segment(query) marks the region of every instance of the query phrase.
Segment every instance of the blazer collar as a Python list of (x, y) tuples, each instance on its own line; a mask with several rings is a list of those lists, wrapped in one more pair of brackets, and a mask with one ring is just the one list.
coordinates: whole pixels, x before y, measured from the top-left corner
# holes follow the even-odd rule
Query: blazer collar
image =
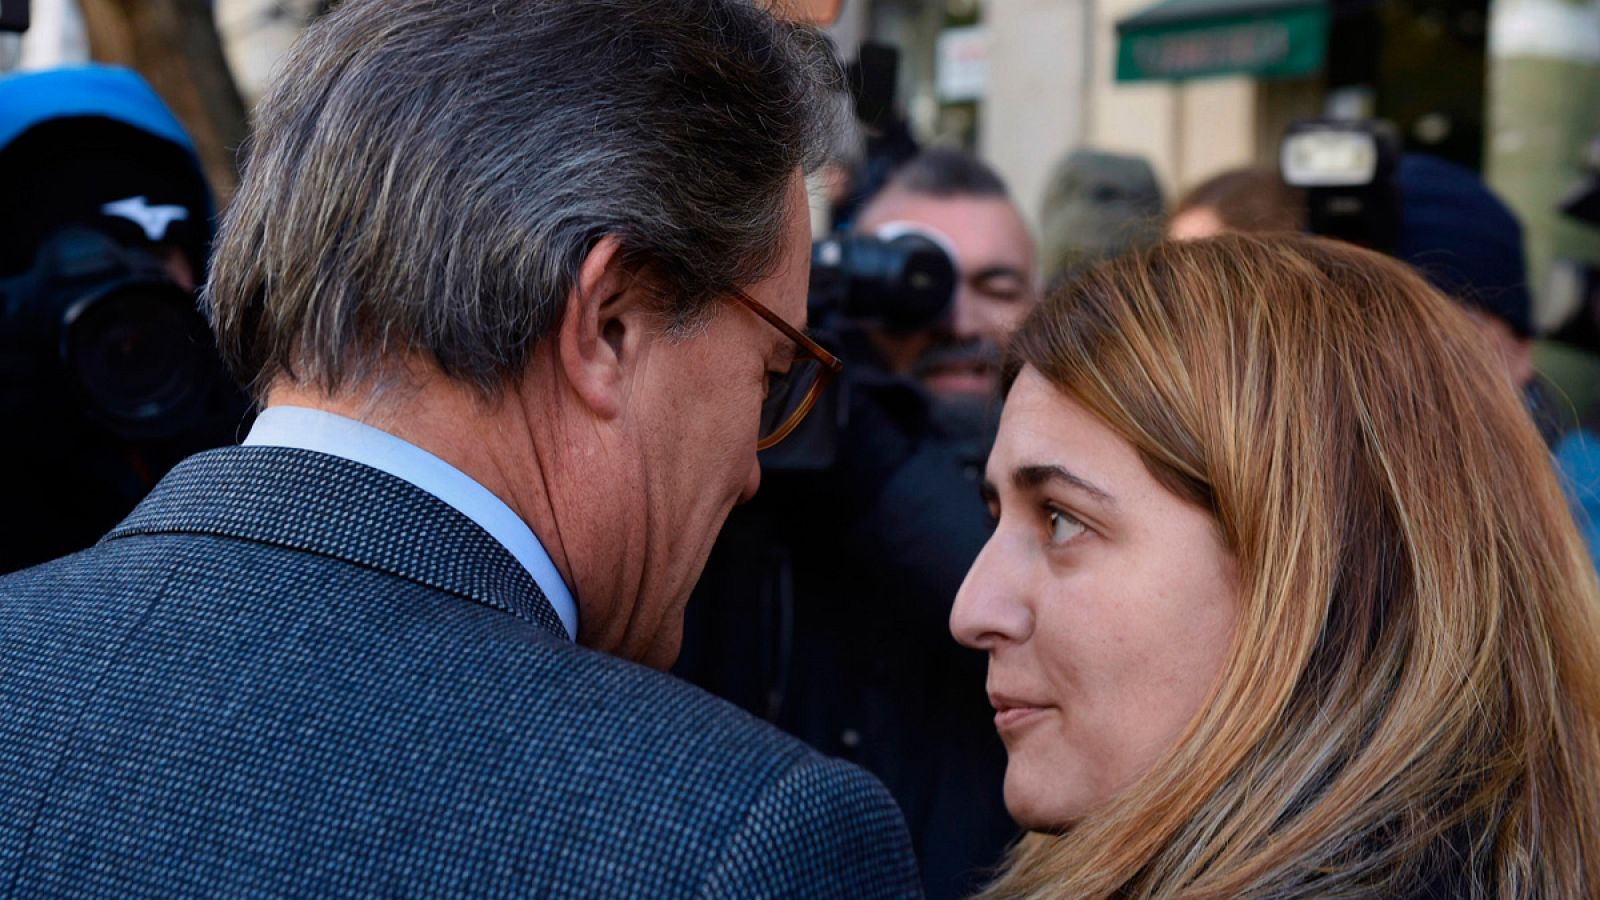
[(566, 631), (538, 584), (515, 557), (472, 520), (440, 500), (401, 479), (359, 463), (316, 452), (278, 447), (229, 447), (192, 456), (171, 470), (131, 515), (104, 538), (108, 541), (136, 535), (189, 533), (238, 538), (331, 557), (378, 570), (467, 598), (534, 623), (566, 639)]

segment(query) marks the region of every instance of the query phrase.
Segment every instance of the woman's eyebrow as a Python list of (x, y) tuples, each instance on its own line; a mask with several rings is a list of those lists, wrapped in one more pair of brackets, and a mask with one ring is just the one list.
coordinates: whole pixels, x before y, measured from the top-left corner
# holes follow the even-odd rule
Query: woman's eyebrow
[(1058, 465), (1050, 464), (1021, 465), (1012, 471), (1012, 481), (1014, 486), (1020, 490), (1029, 490), (1054, 482), (1061, 482), (1081, 490), (1107, 505), (1116, 506), (1116, 500), (1112, 495), (1085, 479)]

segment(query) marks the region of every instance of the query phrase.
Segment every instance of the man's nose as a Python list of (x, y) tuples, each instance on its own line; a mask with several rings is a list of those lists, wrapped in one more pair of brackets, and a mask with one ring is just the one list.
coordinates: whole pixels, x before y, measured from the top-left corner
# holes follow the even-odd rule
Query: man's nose
[(953, 298), (949, 325), (954, 336), (963, 340), (968, 340), (986, 336), (986, 325), (982, 311), (969, 289), (959, 285)]
[(985, 546), (969, 571), (957, 595), (950, 617), (950, 631), (959, 643), (975, 649), (990, 651), (1005, 643), (1025, 641), (1033, 628), (1033, 614), (1011, 576), (1020, 568), (1015, 562), (1008, 562), (1003, 538), (998, 532)]

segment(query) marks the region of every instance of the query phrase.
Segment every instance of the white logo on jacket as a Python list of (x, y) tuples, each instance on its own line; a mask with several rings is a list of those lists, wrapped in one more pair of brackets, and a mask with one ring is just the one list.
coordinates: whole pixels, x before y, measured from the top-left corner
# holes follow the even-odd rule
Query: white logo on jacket
[(150, 206), (145, 196), (137, 196), (109, 203), (102, 207), (102, 212), (108, 215), (124, 218), (136, 224), (143, 230), (150, 241), (154, 242), (162, 240), (171, 224), (176, 221), (188, 220), (188, 212), (184, 207), (176, 205)]

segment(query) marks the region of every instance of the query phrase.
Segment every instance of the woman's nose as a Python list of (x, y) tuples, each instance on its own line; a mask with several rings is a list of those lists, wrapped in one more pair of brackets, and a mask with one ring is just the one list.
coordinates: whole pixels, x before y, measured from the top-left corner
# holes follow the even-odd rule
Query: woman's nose
[(1024, 641), (1031, 634), (1033, 615), (1017, 586), (1018, 560), (1008, 560), (1004, 536), (998, 531), (984, 547), (962, 583), (951, 612), (950, 629), (957, 642), (972, 648), (989, 651), (1004, 643)]

